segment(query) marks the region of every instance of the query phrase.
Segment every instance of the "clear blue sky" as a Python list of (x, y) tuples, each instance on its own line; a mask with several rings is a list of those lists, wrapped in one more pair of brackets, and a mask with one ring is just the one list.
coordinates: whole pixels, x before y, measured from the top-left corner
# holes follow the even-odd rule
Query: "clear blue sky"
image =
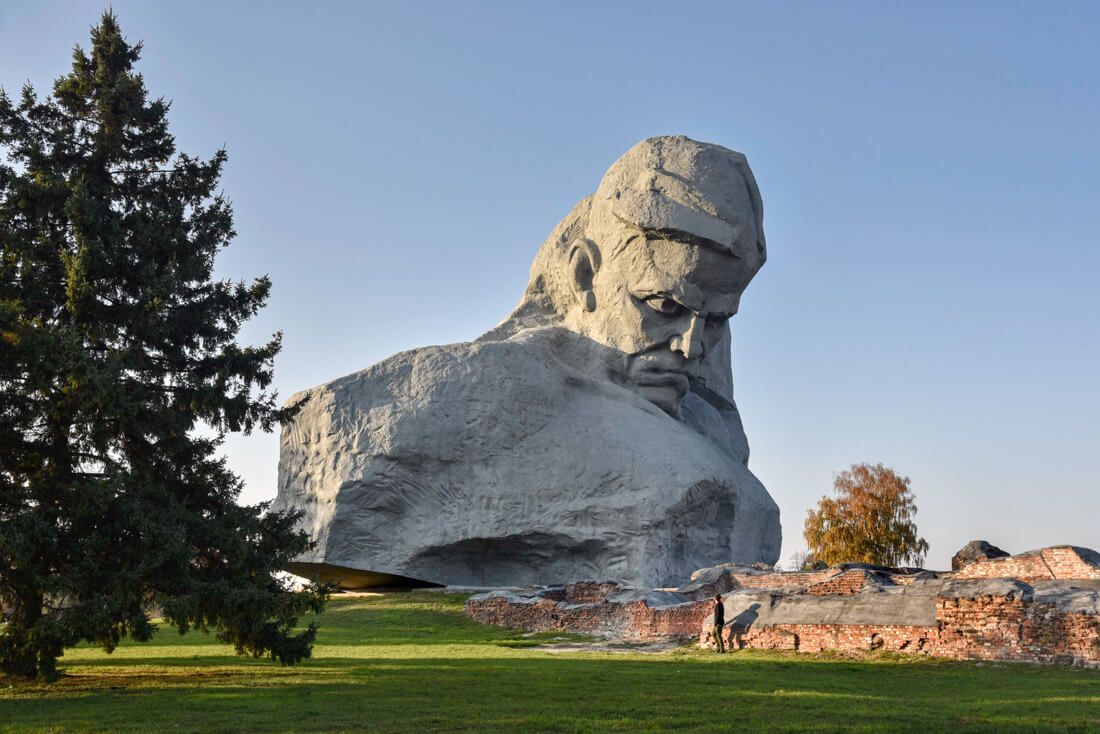
[[(882, 462), (913, 479), (919, 529), (932, 545), (927, 565), (945, 568), (953, 551), (979, 537), (1015, 552), (1062, 542), (1100, 548), (1100, 250), (1100, 3), (632, 3), (371, 3), (113, 2), (127, 38), (146, 43), (141, 69), (152, 92), (173, 100), (171, 122), (181, 151), (208, 156), (224, 143), (231, 157), (223, 185), (235, 203), (238, 238), (219, 260), (225, 278), (271, 274), (275, 288), (269, 307), (245, 332), (253, 343), (280, 329), (286, 338), (275, 372), (281, 397), (369, 365), (401, 349), (472, 339), (504, 317), (519, 298), (536, 248), (577, 200), (594, 190), (607, 165), (642, 137), (679, 133), (745, 152), (763, 191), (769, 261), (746, 293), (734, 325), (734, 383), (753, 453), (750, 465), (780, 504), (784, 527), (784, 560), (801, 548), (805, 511), (830, 489), (833, 473), (857, 461)], [(100, 3), (14, 0), (0, 4), (0, 84), (14, 91), (27, 79), (45, 92), (104, 8)], [(228, 441), (230, 461), (247, 480), (246, 502), (274, 497), (278, 438), (262, 435)]]

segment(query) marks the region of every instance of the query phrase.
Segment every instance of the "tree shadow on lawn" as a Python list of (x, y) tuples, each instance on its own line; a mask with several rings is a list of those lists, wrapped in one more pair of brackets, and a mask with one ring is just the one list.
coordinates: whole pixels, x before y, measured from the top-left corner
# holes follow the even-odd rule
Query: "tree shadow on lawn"
[(530, 654), (499, 658), (331, 658), (312, 660), (293, 670), (256, 666), (232, 675), (210, 675), (216, 671), (167, 672), (117, 686), (89, 686), (68, 692), (50, 688), (0, 701), (0, 722), (10, 731), (50, 729), (144, 731), (162, 729), (197, 731), (483, 730), (648, 731), (735, 726), (743, 729), (956, 730), (1095, 728), (1100, 725), (1100, 673), (1021, 666), (990, 670), (963, 664), (919, 665), (874, 665), (801, 660), (737, 659), (738, 656), (666, 656), (635, 660), (619, 655), (582, 654), (569, 656)]
[[(532, 634), (520, 629), (483, 625), (465, 616), (463, 600), (466, 596), (411, 592), (389, 597), (361, 599), (333, 599), (321, 615), (305, 615), (300, 620), (301, 628), (312, 622), (318, 623), (317, 646), (404, 645), (451, 645), (497, 643), (508, 641), (515, 645), (533, 645), (550, 639), (590, 639), (586, 636), (560, 632), (551, 632)], [(136, 655), (146, 655), (141, 651), (160, 647), (179, 648), (186, 647), (203, 648), (203, 657), (211, 653), (211, 647), (230, 650), (229, 656), (233, 658), (232, 648), (217, 641), (211, 633), (195, 630), (182, 634), (159, 619), (154, 621), (158, 628), (151, 641), (142, 643), (124, 638), (113, 655), (117, 660), (126, 651), (133, 650)], [(95, 645), (82, 642), (75, 650), (96, 650)]]

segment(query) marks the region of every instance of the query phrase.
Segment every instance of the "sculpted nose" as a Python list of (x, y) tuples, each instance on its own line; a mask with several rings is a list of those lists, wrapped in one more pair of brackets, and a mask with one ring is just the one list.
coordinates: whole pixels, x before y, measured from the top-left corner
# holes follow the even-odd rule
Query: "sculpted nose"
[(702, 359), (704, 347), (703, 340), (703, 321), (697, 314), (691, 314), (686, 327), (674, 337), (670, 345), (673, 351), (681, 353), (685, 359)]

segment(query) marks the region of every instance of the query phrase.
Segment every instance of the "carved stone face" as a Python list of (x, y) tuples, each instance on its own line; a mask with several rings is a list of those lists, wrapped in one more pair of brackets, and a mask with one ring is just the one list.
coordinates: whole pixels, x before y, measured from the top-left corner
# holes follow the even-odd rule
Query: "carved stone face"
[(603, 347), (571, 359), (573, 366), (627, 386), (675, 418), (693, 382), (706, 378), (708, 391), (699, 391), (711, 404), (733, 403), (729, 354), (703, 359), (719, 343), (727, 345), (728, 319), (737, 312), (741, 293), (766, 260), (762, 200), (744, 155), (717, 145), (702, 143), (680, 136), (662, 136), (641, 141), (609, 167), (596, 192), (580, 202), (558, 226), (537, 253), (523, 299), (507, 319), (481, 339), (509, 338), (526, 330), (550, 326), (574, 332)]
[(647, 234), (623, 224), (618, 243), (600, 249), (609, 256), (592, 278), (592, 310), (583, 313), (577, 329), (587, 337), (629, 355), (626, 384), (663, 410), (675, 416), (705, 355), (722, 338), (725, 323), (738, 309), (740, 295), (756, 270), (736, 256), (670, 236)]

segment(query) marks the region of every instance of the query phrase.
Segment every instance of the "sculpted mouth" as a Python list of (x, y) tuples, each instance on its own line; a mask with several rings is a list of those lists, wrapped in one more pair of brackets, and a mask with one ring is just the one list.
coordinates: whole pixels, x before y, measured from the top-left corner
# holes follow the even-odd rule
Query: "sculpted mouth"
[(681, 359), (669, 350), (663, 349), (654, 349), (644, 353), (635, 355), (630, 365), (629, 373), (630, 381), (645, 397), (670, 413), (675, 413), (681, 400), (690, 391), (692, 378), (697, 372), (698, 365), (693, 361)]
[(687, 371), (675, 369), (665, 369), (653, 367), (644, 367), (637, 370), (633, 376), (634, 382), (640, 386), (667, 387), (674, 388), (678, 393), (685, 394), (690, 388), (690, 377)]

